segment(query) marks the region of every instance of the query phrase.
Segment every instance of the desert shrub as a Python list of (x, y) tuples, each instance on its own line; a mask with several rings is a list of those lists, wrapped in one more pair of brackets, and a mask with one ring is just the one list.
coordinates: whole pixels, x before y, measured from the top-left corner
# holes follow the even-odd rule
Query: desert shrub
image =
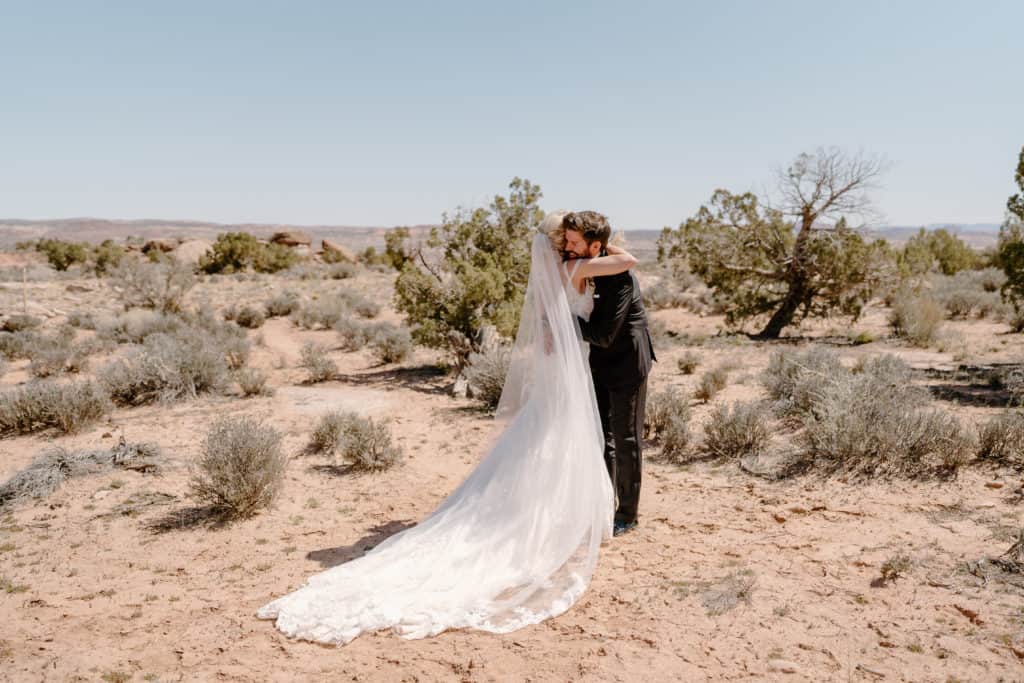
[(36, 345), (41, 335), (37, 330), (23, 330), (16, 332), (0, 332), (0, 355), (9, 360), (27, 359), (31, 357), (32, 350)]
[(470, 396), (489, 409), (495, 409), (498, 405), (509, 368), (511, 357), (509, 348), (505, 346), (497, 346), (480, 352), (474, 352), (469, 355), (467, 364), (464, 373)]
[(688, 300), (677, 286), (666, 278), (663, 278), (643, 289), (643, 299), (645, 308), (652, 311), (656, 310), (680, 308), (684, 307)]
[(727, 386), (728, 380), (728, 369), (724, 367), (718, 367), (703, 373), (694, 394), (695, 398), (705, 403), (709, 402), (723, 389)]
[(890, 325), (897, 336), (917, 346), (927, 346), (934, 343), (938, 340), (944, 316), (943, 308), (932, 298), (926, 295), (916, 295), (904, 292), (895, 297), (890, 314), (889, 321)]
[(268, 377), (263, 371), (253, 368), (246, 367), (238, 370), (234, 375), (235, 380), (238, 384), (242, 392), (244, 397), (257, 396), (269, 396), (273, 394), (273, 389), (267, 385)]
[(274, 243), (262, 245), (262, 249), (258, 251), (252, 268), (257, 272), (266, 273), (277, 273), (291, 267), (300, 261), (301, 257), (295, 250), (288, 246)]
[(242, 518), (250, 516), (273, 503), (283, 484), (287, 460), (281, 448), (282, 435), (276, 430), (259, 419), (246, 416), (239, 418), (232, 417), (220, 419), (212, 425), (203, 442), (203, 452), (192, 471), (190, 485), (192, 495), (201, 502), (209, 505), (228, 518)]
[(208, 274), (222, 273), (227, 274), (245, 271), (250, 268), (257, 272), (274, 273), (291, 268), (301, 260), (299, 254), (288, 246), (277, 244), (268, 244), (260, 241), (251, 234), (243, 232), (228, 232), (219, 235), (210, 249), (199, 259), (198, 268)]
[[(325, 269), (326, 279), (339, 280), (349, 279), (355, 277), (358, 271), (354, 264), (345, 262), (333, 262)], [(324, 253), (338, 253), (329, 251)]]
[(3, 392), (0, 396), (0, 437), (32, 433), (53, 427), (62, 433), (73, 433), (96, 421), (110, 410), (110, 399), (99, 385), (91, 381), (81, 381), (72, 383), (48, 380), (34, 382)]
[(887, 375), (884, 363), (894, 367), (894, 361), (880, 361), (861, 372), (848, 372), (822, 384), (815, 394), (811, 409), (803, 418), (804, 430), (799, 437), (806, 455), (827, 471), (844, 472), (867, 476), (882, 475), (918, 476), (951, 474), (965, 461), (972, 444), (959, 422), (947, 413), (931, 408), (928, 391)]
[(185, 327), (185, 322), (178, 316), (151, 309), (132, 309), (116, 315), (101, 317), (95, 321), (96, 334), (98, 338), (119, 343), (129, 343), (138, 344), (143, 342), (150, 335), (159, 333), (172, 334), (179, 332)]
[(951, 276), (936, 275), (932, 279), (932, 295), (944, 307), (951, 318), (967, 318), (973, 315), (983, 317), (1001, 309), (1001, 303), (998, 291), (1007, 278), (995, 268), (989, 268), (982, 270), (962, 270)]
[(338, 344), (344, 351), (356, 351), (365, 347), (371, 342), (379, 326), (379, 324), (367, 323), (346, 315), (334, 323), (332, 327), (338, 334)]
[(682, 374), (689, 375), (693, 374), (699, 364), (699, 357), (691, 351), (687, 351), (677, 362), (677, 367)]
[(6, 318), (0, 326), (0, 331), (14, 333), (39, 328), (42, 324), (43, 320), (37, 317), (25, 314), (14, 314)]
[(379, 304), (356, 292), (346, 290), (342, 290), (336, 295), (348, 310), (353, 312), (362, 318), (371, 319), (379, 315), (381, 309)]
[(89, 343), (75, 344), (75, 329), (65, 324), (49, 335), (39, 335), (34, 346), (28, 352), (31, 360), (29, 370), (34, 377), (43, 378), (65, 373), (78, 373), (88, 368), (88, 357), (94, 349), (94, 345)]
[(28, 499), (41, 499), (47, 497), (69, 478), (110, 470), (114, 468), (129, 469), (145, 473), (158, 472), (160, 465), (161, 453), (158, 445), (153, 443), (127, 443), (123, 438), (112, 449), (71, 451), (58, 447), (51, 448), (34, 458), (28, 466), (19, 471), (0, 487), (0, 510)]
[(350, 315), (350, 309), (346, 301), (339, 297), (327, 296), (313, 301), (305, 302), (296, 310), (292, 312), (291, 319), (299, 327), (310, 330), (320, 328), (329, 329), (346, 317)]
[(977, 457), (981, 460), (999, 463), (1012, 466), (1019, 470), (1024, 469), (1024, 410), (1018, 409), (1008, 410), (985, 423), (979, 427)]
[(667, 425), (661, 433), (662, 457), (671, 462), (679, 464), (685, 462), (688, 453), (691, 440), (691, 434), (687, 415), (685, 419), (679, 416), (670, 417)]
[(107, 239), (93, 248), (91, 254), (91, 266), (94, 273), (98, 278), (107, 275), (120, 264), (126, 253), (125, 249), (117, 244), (111, 239)]
[(190, 265), (169, 257), (159, 257), (155, 263), (135, 257), (121, 259), (121, 263), (110, 272), (116, 289), (127, 307), (151, 308), (167, 313), (182, 311), (185, 297), (196, 281), (193, 269)]
[(383, 363), (395, 363), (403, 361), (413, 350), (413, 343), (409, 329), (386, 324), (375, 327), (370, 344), (375, 356)]
[(391, 434), (385, 424), (364, 418), (353, 412), (334, 411), (322, 415), (311, 436), (309, 450), (315, 452), (337, 454), (354, 469), (368, 471), (385, 469), (400, 462), (402, 457), (400, 450), (392, 444)]
[(262, 326), (266, 319), (264, 313), (260, 310), (247, 305), (235, 311), (234, 322), (243, 328), (252, 329), (256, 329)]
[(704, 450), (710, 455), (717, 458), (738, 458), (761, 453), (770, 442), (770, 417), (768, 409), (762, 402), (736, 403), (730, 407), (719, 406), (713, 411), (705, 428)]
[(191, 329), (191, 333), (200, 338), (204, 338), (208, 344), (217, 348), (223, 355), (228, 367), (233, 370), (239, 369), (247, 362), (251, 347), (251, 343), (245, 330), (232, 323), (226, 322), (219, 318), (210, 307), (205, 306), (197, 310), (185, 313), (181, 316), (187, 326), (185, 330)]
[(328, 347), (308, 341), (302, 348), (300, 355), (300, 367), (304, 368), (308, 373), (307, 381), (311, 383), (323, 382), (332, 379), (338, 373), (338, 368), (334, 361), (328, 357)]
[(88, 245), (84, 243), (75, 243), (57, 239), (44, 238), (37, 241), (35, 245), (35, 249), (46, 256), (48, 262), (56, 271), (65, 271), (73, 264), (86, 262), (89, 255)]
[(100, 372), (100, 379), (109, 392), (112, 399), (119, 405), (139, 405), (158, 401), (165, 402), (194, 398), (200, 394), (220, 391), (225, 386), (228, 376), (228, 364), (224, 349), (215, 340), (193, 328), (177, 334), (154, 333), (146, 337), (141, 347), (136, 349), (127, 357), (113, 361)]
[(275, 295), (265, 303), (265, 309), (267, 317), (280, 317), (289, 315), (296, 311), (300, 306), (301, 302), (298, 294), (291, 291), (284, 291)]
[(0, 377), (7, 373), (8, 368), (8, 364), (6, 360), (0, 355)]
[(817, 392), (823, 384), (847, 373), (835, 352), (821, 347), (812, 347), (804, 351), (798, 351), (786, 349), (773, 352), (770, 357), (768, 365), (761, 377), (761, 381), (773, 403), (774, 411), (780, 415), (800, 415), (808, 413), (812, 408)]
[(688, 398), (675, 387), (670, 387), (664, 390), (652, 393), (647, 397), (643, 429), (643, 438), (660, 438), (668, 430), (673, 419), (677, 419), (688, 425), (690, 418), (690, 408)]
[(67, 315), (67, 324), (80, 329), (96, 330), (96, 320), (93, 314), (89, 312), (74, 311)]

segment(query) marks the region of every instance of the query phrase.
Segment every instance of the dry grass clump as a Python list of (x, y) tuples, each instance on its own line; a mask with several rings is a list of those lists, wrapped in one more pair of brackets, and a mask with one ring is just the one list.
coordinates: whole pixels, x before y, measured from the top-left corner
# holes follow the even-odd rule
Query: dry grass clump
[(951, 276), (936, 274), (931, 279), (933, 297), (946, 309), (948, 317), (965, 319), (974, 316), (982, 318), (992, 315), (1003, 316), (1008, 309), (1001, 299), (999, 292), (1006, 280), (1006, 276), (1001, 270), (994, 268), (987, 268), (982, 270), (962, 270)]
[(410, 331), (403, 327), (399, 327), (385, 323), (376, 323), (370, 342), (370, 346), (376, 358), (385, 364), (401, 362), (411, 353), (414, 347)]
[(677, 367), (682, 374), (687, 375), (692, 375), (695, 371), (699, 364), (699, 358), (693, 351), (687, 351), (677, 362)]
[(737, 459), (742, 457), (761, 454), (770, 442), (770, 412), (762, 402), (735, 403), (731, 407), (719, 406), (712, 412), (709, 421), (705, 427), (705, 437), (703, 448), (708, 455), (717, 458)]
[(34, 345), (26, 351), (31, 361), (29, 371), (34, 377), (43, 378), (66, 373), (78, 373), (88, 368), (88, 356), (98, 348), (95, 343), (75, 343), (76, 331), (69, 325), (62, 325), (52, 334), (37, 334)]
[(43, 320), (37, 317), (25, 314), (15, 314), (7, 317), (0, 326), (0, 331), (14, 333), (39, 328), (42, 324)]
[(74, 433), (99, 419), (111, 409), (110, 399), (102, 387), (92, 381), (65, 382), (56, 380), (43, 380), (29, 383), (23, 386), (3, 392), (0, 396), (0, 437), (32, 433), (51, 428), (64, 433)]
[(752, 570), (744, 569), (730, 574), (714, 584), (707, 587), (701, 594), (701, 601), (710, 616), (719, 616), (735, 608), (741, 603), (750, 603), (756, 583), (756, 578)]
[(221, 391), (227, 383), (229, 366), (227, 351), (220, 344), (218, 339), (202, 333), (201, 329), (192, 328), (177, 334), (156, 333), (147, 336), (141, 347), (133, 350), (128, 357), (114, 360), (99, 372), (101, 381), (117, 404), (130, 406), (158, 402), (168, 402), (194, 398), (201, 394)]
[(338, 369), (336, 364), (327, 354), (329, 350), (326, 346), (311, 342), (307, 342), (302, 348), (300, 354), (300, 366), (308, 372), (307, 383), (317, 383), (330, 380), (337, 375)]
[(245, 367), (236, 371), (234, 375), (235, 380), (245, 397), (258, 396), (269, 396), (273, 395), (274, 391), (272, 387), (268, 386), (268, 378), (267, 374), (259, 369)]
[(823, 384), (815, 393), (811, 408), (803, 417), (804, 430), (799, 437), (806, 455), (827, 471), (846, 472), (867, 476), (894, 475), (913, 477), (931, 475), (951, 475), (966, 460), (972, 444), (961, 424), (950, 414), (931, 407), (931, 398), (926, 390), (893, 378), (884, 368), (898, 365), (894, 358), (866, 366), (862, 372), (850, 372)]
[(1019, 470), (1024, 470), (1024, 409), (1017, 408), (1008, 410), (990, 420), (979, 427), (977, 457), (981, 460), (1011, 466)]
[(257, 329), (265, 323), (266, 317), (263, 311), (248, 305), (244, 305), (239, 308), (232, 306), (225, 311), (225, 318), (234, 322), (239, 326), (248, 329)]
[(159, 333), (172, 334), (181, 331), (186, 325), (183, 319), (179, 316), (149, 309), (132, 309), (116, 315), (98, 318), (95, 322), (95, 329), (98, 338), (119, 343), (127, 343), (140, 344), (150, 335)]
[(128, 257), (121, 260), (120, 264), (112, 271), (111, 276), (114, 287), (127, 307), (138, 307), (155, 309), (167, 313), (177, 312), (183, 310), (185, 297), (197, 280), (192, 266), (173, 258), (163, 257), (156, 262), (147, 261), (141, 258)]
[(783, 352), (773, 355), (763, 381), (779, 413), (790, 416), (802, 428), (795, 438), (804, 461), (830, 473), (844, 472), (864, 476), (949, 476), (967, 460), (973, 444), (963, 426), (951, 415), (934, 407), (929, 392), (913, 384), (910, 367), (893, 355), (869, 356), (847, 371), (833, 352), (811, 349), (805, 352)]
[(673, 418), (678, 417), (689, 421), (690, 415), (689, 398), (675, 387), (669, 387), (661, 391), (653, 392), (647, 397), (643, 429), (643, 437), (655, 439), (660, 437), (668, 427)]
[(112, 468), (129, 469), (148, 473), (158, 471), (161, 457), (159, 446), (151, 443), (127, 443), (123, 439), (110, 450), (95, 450), (69, 451), (58, 447), (48, 449), (38, 456), (25, 468), (18, 472), (0, 487), (0, 509), (31, 499), (41, 499), (47, 497), (65, 481), (73, 477), (102, 472)]
[(762, 383), (766, 389), (776, 412), (781, 415), (805, 414), (810, 410), (817, 388), (841, 375), (845, 375), (846, 371), (835, 352), (819, 347), (812, 347), (804, 351), (780, 350), (771, 353), (768, 366), (762, 376)]
[(468, 386), (468, 394), (489, 409), (495, 409), (499, 403), (511, 360), (510, 349), (504, 346), (497, 346), (482, 353), (473, 352), (469, 355), (467, 364), (464, 373)]
[(400, 462), (402, 458), (401, 450), (393, 445), (390, 432), (386, 425), (368, 418), (364, 418), (353, 412), (334, 411), (322, 416), (313, 432), (308, 449), (313, 452), (337, 454), (354, 470), (371, 471), (386, 469)]
[(703, 373), (694, 394), (695, 398), (705, 403), (709, 403), (717, 394), (727, 386), (729, 370), (727, 367), (721, 366)]
[(662, 457), (671, 462), (680, 464), (686, 460), (691, 442), (690, 422), (691, 412), (688, 398), (674, 386), (663, 391), (652, 393), (647, 399), (643, 429), (643, 437), (659, 439), (662, 449)]
[(333, 327), (346, 317), (353, 315), (366, 319), (375, 318), (380, 312), (380, 306), (359, 293), (345, 290), (328, 295), (323, 295), (317, 300), (302, 303), (299, 308), (291, 313), (291, 318), (296, 325), (305, 329), (329, 329)]
[(895, 335), (917, 346), (926, 347), (939, 341), (945, 312), (941, 304), (931, 297), (924, 294), (917, 295), (902, 291), (896, 295), (893, 301), (889, 321)]
[(283, 484), (287, 460), (281, 448), (282, 434), (262, 421), (251, 417), (230, 417), (220, 419), (212, 425), (203, 443), (203, 453), (192, 470), (190, 485), (192, 496), (226, 518), (245, 518), (272, 504)]
[(301, 300), (298, 294), (290, 290), (286, 290), (275, 295), (264, 304), (265, 312), (267, 317), (281, 317), (290, 315), (301, 307)]

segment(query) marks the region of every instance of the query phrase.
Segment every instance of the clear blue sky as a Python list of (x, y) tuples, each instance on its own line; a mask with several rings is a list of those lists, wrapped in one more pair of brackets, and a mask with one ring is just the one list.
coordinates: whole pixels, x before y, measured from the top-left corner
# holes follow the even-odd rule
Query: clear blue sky
[(545, 208), (592, 208), (606, 212), (618, 228), (658, 228), (690, 216), (716, 187), (755, 191), (769, 186), (774, 168), (821, 144), (883, 155), (893, 163), (876, 198), (887, 223), (1000, 222), (1024, 134), (1024, 4), (1018, 0), (974, 2), (446, 2), (85, 2), (0, 2), (0, 217), (41, 218), (81, 216), (371, 225), (437, 222), (444, 210), (485, 203), (517, 174), (543, 186)]

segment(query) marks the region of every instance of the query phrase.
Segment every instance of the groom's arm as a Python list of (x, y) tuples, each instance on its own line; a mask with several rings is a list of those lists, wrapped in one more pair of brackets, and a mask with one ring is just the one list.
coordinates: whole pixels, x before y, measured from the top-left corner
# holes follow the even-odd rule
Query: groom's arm
[(621, 278), (614, 290), (605, 292), (603, 296), (595, 298), (595, 305), (589, 321), (578, 318), (583, 339), (596, 347), (606, 348), (611, 345), (618, 335), (628, 315), (633, 293), (633, 278), (627, 275)]

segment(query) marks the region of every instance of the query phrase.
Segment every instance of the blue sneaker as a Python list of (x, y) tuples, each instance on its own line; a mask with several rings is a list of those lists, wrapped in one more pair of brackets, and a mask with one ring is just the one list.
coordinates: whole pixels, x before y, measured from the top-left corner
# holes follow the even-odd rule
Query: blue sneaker
[(613, 527), (613, 536), (616, 537), (629, 532), (636, 528), (639, 524), (635, 521), (631, 522), (623, 522), (615, 521)]

